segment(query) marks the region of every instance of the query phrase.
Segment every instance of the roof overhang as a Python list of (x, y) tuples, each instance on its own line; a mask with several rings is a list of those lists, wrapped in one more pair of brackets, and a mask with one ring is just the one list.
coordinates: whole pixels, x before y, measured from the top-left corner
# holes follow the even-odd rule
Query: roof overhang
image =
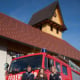
[(67, 29), (65, 25), (60, 25), (55, 22), (52, 21), (48, 19), (47, 19), (45, 20), (44, 20), (38, 23), (33, 25), (33, 26), (38, 28), (39, 27), (40, 27), (45, 24), (48, 24), (54, 27), (55, 28), (57, 28), (62, 31), (68, 30)]
[[(0, 39), (4, 39), (6, 43), (7, 48), (8, 46), (7, 40), (8, 41), (10, 42), (11, 40), (11, 42), (16, 44), (17, 43), (24, 45), (27, 47), (30, 47), (35, 48), (41, 50), (41, 48), (35, 46), (25, 43), (12, 39), (7, 37), (3, 36), (0, 35)], [(58, 53), (47, 50), (47, 54), (48, 53), (52, 55), (59, 56), (64, 56), (59, 54)], [(80, 62), (80, 60), (78, 60), (68, 57), (69, 59)], [(66, 55), (65, 57), (67, 57)]]

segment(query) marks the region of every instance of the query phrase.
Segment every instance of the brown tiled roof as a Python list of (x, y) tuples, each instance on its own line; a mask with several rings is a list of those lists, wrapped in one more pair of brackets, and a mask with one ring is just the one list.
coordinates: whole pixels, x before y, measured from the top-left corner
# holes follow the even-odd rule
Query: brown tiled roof
[[(42, 22), (43, 21), (47, 19), (50, 19), (53, 15), (55, 11), (56, 8), (58, 7), (60, 9), (58, 1), (56, 1), (46, 7), (37, 12), (33, 14), (31, 20), (30, 18), (29, 24), (34, 26), (35, 25)], [(64, 26), (64, 22), (62, 26), (65, 30), (66, 28), (66, 26)], [(62, 17), (61, 10), (60, 12), (60, 13)]]
[(80, 60), (80, 52), (76, 49), (70, 45), (70, 44), (65, 41), (61, 39), (59, 39), (46, 33), (42, 32), (39, 30), (29, 25), (14, 19), (4, 14), (0, 13), (0, 36), (3, 36), (17, 41), (27, 44), (32, 45), (36, 47), (43, 48), (45, 48), (49, 51), (57, 53), (61, 55), (64, 55), (71, 58), (78, 60)]
[(42, 21), (46, 19), (50, 19), (50, 16), (51, 18), (54, 13), (56, 8), (56, 7), (58, 3), (56, 0), (55, 2), (46, 7), (32, 15), (32, 17), (30, 21), (29, 22), (30, 25), (33, 25)]

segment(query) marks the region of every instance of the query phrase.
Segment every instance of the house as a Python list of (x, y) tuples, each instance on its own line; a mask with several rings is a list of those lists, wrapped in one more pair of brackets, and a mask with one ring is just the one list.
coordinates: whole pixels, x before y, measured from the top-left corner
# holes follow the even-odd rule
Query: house
[(62, 35), (67, 29), (64, 23), (61, 12), (59, 4), (56, 0), (55, 2), (44, 8), (36, 13), (32, 15), (32, 17), (29, 22), (29, 24), (26, 24), (13, 18), (6, 15), (2, 13), (0, 13), (0, 77), (1, 75), (0, 80), (5, 80), (4, 74), (5, 75), (4, 65), (5, 63), (9, 63), (10, 65), (10, 62), (15, 55), (17, 54), (24, 55), (22, 54), (26, 55), (31, 53), (35, 53), (40, 52), (42, 48), (46, 48), (47, 49), (47, 53), (57, 57), (60, 57), (62, 60), (62, 58), (68, 61), (70, 60), (74, 62), (76, 65), (80, 66), (80, 51), (79, 51), (72, 46), (64, 40), (62, 39)]

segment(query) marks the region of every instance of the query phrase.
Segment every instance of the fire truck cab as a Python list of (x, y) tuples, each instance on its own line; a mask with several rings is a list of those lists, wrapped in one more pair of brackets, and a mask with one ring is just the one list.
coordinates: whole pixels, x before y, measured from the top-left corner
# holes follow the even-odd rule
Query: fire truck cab
[[(62, 80), (74, 80), (76, 79), (73, 79), (72, 72), (72, 70), (70, 66), (57, 58), (53, 56), (49, 55), (45, 53), (34, 53), (36, 54), (32, 54), (19, 57), (12, 60), (11, 64), (6, 72), (6, 80), (21, 80), (22, 76), (22, 74), (26, 72), (27, 65), (31, 65), (32, 69), (32, 73), (33, 73), (35, 77), (35, 79), (38, 74), (39, 70), (41, 67), (45, 69), (45, 73), (47, 74), (48, 80), (49, 80), (50, 72), (51, 74), (50, 67), (53, 66), (51, 65), (56, 66), (58, 72), (61, 74)], [(75, 80), (79, 80), (80, 80), (80, 73), (77, 73), (78, 75), (77, 74), (78, 78)], [(76, 72), (74, 69), (75, 74)]]

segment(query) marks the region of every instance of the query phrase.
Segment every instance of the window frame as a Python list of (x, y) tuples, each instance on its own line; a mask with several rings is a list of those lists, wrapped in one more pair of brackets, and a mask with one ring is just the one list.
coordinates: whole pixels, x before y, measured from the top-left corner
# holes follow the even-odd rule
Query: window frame
[[(44, 65), (45, 69), (48, 69), (48, 59), (49, 58), (45, 57), (45, 61)], [(46, 62), (46, 66), (45, 64)]]
[[(18, 61), (20, 64), (20, 61), (24, 60), (24, 61), (29, 57), (32, 58), (30, 57), (35, 57), (33, 56), (28, 56), (28, 57), (24, 57), (19, 59), (16, 59), (12, 61), (9, 67), (9, 74), (13, 72), (12, 71), (11, 68), (15, 68), (16, 67), (12, 65), (14, 64), (12, 63), (16, 63), (14, 65), (16, 64), (17, 66)], [(39, 67), (43, 67), (42, 66), (43, 55), (36, 55), (34, 56), (38, 57), (36, 56), (40, 57), (39, 56), (41, 57), (41, 66)], [(17, 73), (22, 72), (27, 70), (22, 70)], [(27, 67), (29, 64), (26, 66)], [(30, 65), (31, 65), (31, 64), (30, 63)], [(22, 67), (21, 66), (21, 68), (22, 68)], [(33, 70), (34, 70), (34, 69), (33, 68)], [(15, 72), (15, 74), (16, 74), (16, 73)]]
[[(57, 70), (57, 71), (61, 73), (61, 63), (57, 61), (55, 62), (55, 66)], [(60, 67), (60, 70), (58, 71), (56, 63), (58, 63)]]
[[(68, 70), (67, 66), (63, 65), (62, 66), (62, 73), (67, 76), (68, 74)], [(66, 69), (66, 71), (67, 73), (64, 72), (65, 68), (63, 71), (63, 67), (67, 68)]]
[(53, 61), (52, 63), (53, 63), (51, 66), (54, 66), (54, 61), (53, 59), (46, 56), (45, 59), (47, 59), (47, 66), (45, 66), (45, 69), (49, 69), (50, 71), (49, 62), (48, 63), (49, 59)]
[[(50, 71), (51, 66), (54, 66), (54, 60), (52, 59), (48, 58), (48, 68)], [(52, 60), (52, 64), (49, 62)]]

